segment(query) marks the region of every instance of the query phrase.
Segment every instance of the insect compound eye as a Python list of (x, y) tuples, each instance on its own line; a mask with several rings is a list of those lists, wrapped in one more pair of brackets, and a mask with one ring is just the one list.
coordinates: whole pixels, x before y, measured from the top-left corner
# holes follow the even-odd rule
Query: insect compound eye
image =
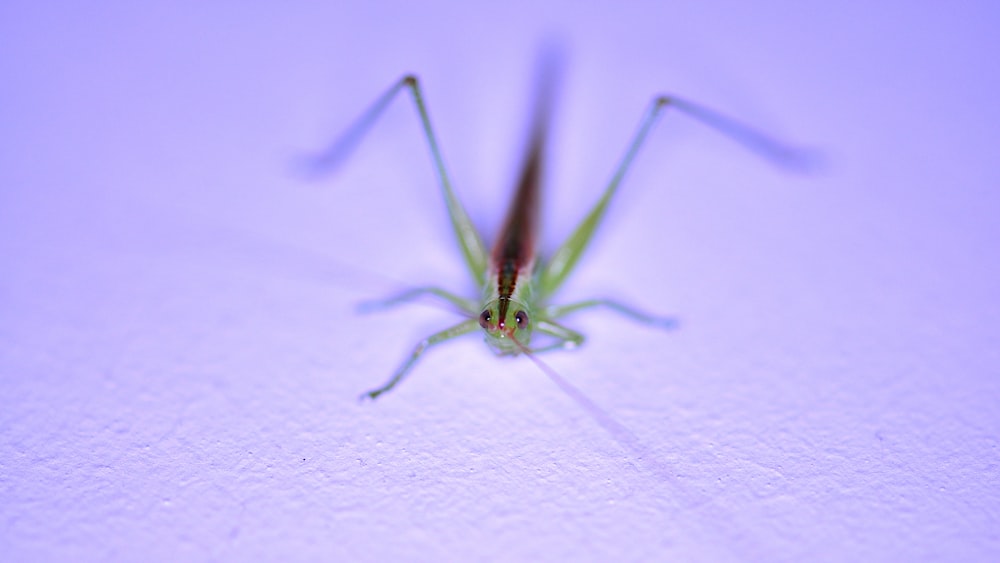
[(488, 309), (483, 311), (479, 317), (479, 322), (480, 326), (484, 329), (488, 329), (492, 317), (491, 313)]
[(518, 329), (525, 329), (528, 324), (528, 315), (523, 311), (518, 311), (515, 315), (515, 319)]

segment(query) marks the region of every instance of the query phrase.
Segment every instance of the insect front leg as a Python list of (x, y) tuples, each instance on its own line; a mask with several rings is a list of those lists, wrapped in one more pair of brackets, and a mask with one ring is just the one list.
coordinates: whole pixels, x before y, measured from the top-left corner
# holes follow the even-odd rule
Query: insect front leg
[(462, 322), (454, 326), (431, 335), (417, 344), (410, 355), (391, 377), (386, 384), (376, 389), (367, 392), (361, 395), (360, 399), (375, 399), (380, 395), (390, 390), (395, 386), (406, 376), (423, 353), (428, 349), (436, 345), (474, 331), (479, 328), (478, 319), (474, 318)]
[(545, 319), (537, 322), (535, 328), (539, 332), (553, 337), (557, 340), (551, 344), (531, 350), (532, 353), (543, 352), (556, 349), (571, 349), (580, 346), (585, 340), (585, 336), (579, 332), (564, 326), (550, 319)]

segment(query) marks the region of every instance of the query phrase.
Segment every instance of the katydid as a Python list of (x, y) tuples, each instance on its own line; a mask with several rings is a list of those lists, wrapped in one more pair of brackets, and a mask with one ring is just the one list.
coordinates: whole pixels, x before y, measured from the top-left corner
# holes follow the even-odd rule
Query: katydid
[[(537, 258), (540, 183), (547, 129), (551, 88), (543, 88), (532, 127), (527, 154), (514, 196), (499, 235), (490, 252), (454, 191), (430, 119), (422, 89), (416, 76), (406, 75), (381, 96), (314, 164), (325, 169), (338, 165), (358, 143), (377, 118), (401, 91), (408, 90), (415, 104), (446, 204), (451, 226), (469, 272), (482, 291), (481, 299), (473, 300), (437, 287), (414, 288), (375, 304), (376, 309), (396, 305), (429, 294), (454, 305), (467, 317), (461, 322), (431, 335), (419, 342), (385, 384), (363, 394), (361, 398), (375, 399), (401, 382), (428, 349), (479, 329), (483, 331), (486, 343), (499, 355), (528, 354), (558, 348), (573, 348), (584, 342), (584, 335), (557, 322), (562, 316), (584, 309), (604, 307), (641, 323), (666, 329), (677, 326), (674, 318), (649, 315), (623, 303), (606, 299), (592, 299), (564, 305), (553, 305), (549, 301), (571, 273), (592, 239), (633, 160), (657, 119), (665, 108), (671, 107), (689, 115), (769, 158), (793, 166), (798, 157), (794, 152), (741, 124), (704, 107), (673, 96), (657, 96), (653, 100), (600, 198), (569, 236), (545, 262)], [(533, 331), (549, 336), (551, 341), (538, 349), (530, 347)]]

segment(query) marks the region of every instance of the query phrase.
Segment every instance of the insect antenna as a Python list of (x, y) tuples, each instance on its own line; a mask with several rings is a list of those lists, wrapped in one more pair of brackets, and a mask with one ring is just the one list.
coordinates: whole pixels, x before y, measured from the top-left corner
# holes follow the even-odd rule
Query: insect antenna
[(633, 432), (617, 421), (559, 374), (556, 370), (544, 362), (512, 335), (510, 337), (520, 350), (524, 354), (558, 387), (577, 404), (621, 445), (639, 459), (648, 458), (648, 450)]

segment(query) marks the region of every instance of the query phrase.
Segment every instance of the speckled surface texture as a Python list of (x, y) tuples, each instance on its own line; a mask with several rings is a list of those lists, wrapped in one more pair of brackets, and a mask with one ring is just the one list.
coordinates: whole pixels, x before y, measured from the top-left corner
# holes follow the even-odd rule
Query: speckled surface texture
[[(7, 561), (360, 560), (997, 561), (1000, 557), (1000, 200), (997, 8), (986, 2), (933, 6), (880, 2), (856, 8), (710, 1), (675, 7), (664, 3), (552, 4), (396, 3), (319, 9), (302, 4), (104, 3), (99, 7), (6, 1), (0, 9), (0, 556)], [(660, 91), (681, 93), (791, 141), (821, 149), (827, 166), (814, 174), (783, 173), (680, 115), (668, 114), (650, 138), (598, 238), (559, 301), (608, 295), (681, 318), (681, 329), (665, 334), (597, 310), (566, 321), (589, 336), (582, 349), (543, 356), (572, 388), (560, 388), (527, 359), (495, 358), (475, 335), (433, 351), (398, 389), (371, 405), (355, 401), (360, 392), (382, 383), (418, 339), (455, 321), (453, 312), (422, 304), (361, 316), (354, 305), (408, 285), (437, 284), (471, 296), (410, 102), (395, 103), (343, 170), (317, 183), (290, 174), (296, 157), (324, 145), (405, 70), (419, 72), (458, 193), (488, 236), (496, 229), (517, 173), (527, 123), (533, 61), (540, 38), (555, 30), (571, 55), (554, 125), (544, 216), (546, 250), (565, 236), (598, 195), (649, 99)]]

